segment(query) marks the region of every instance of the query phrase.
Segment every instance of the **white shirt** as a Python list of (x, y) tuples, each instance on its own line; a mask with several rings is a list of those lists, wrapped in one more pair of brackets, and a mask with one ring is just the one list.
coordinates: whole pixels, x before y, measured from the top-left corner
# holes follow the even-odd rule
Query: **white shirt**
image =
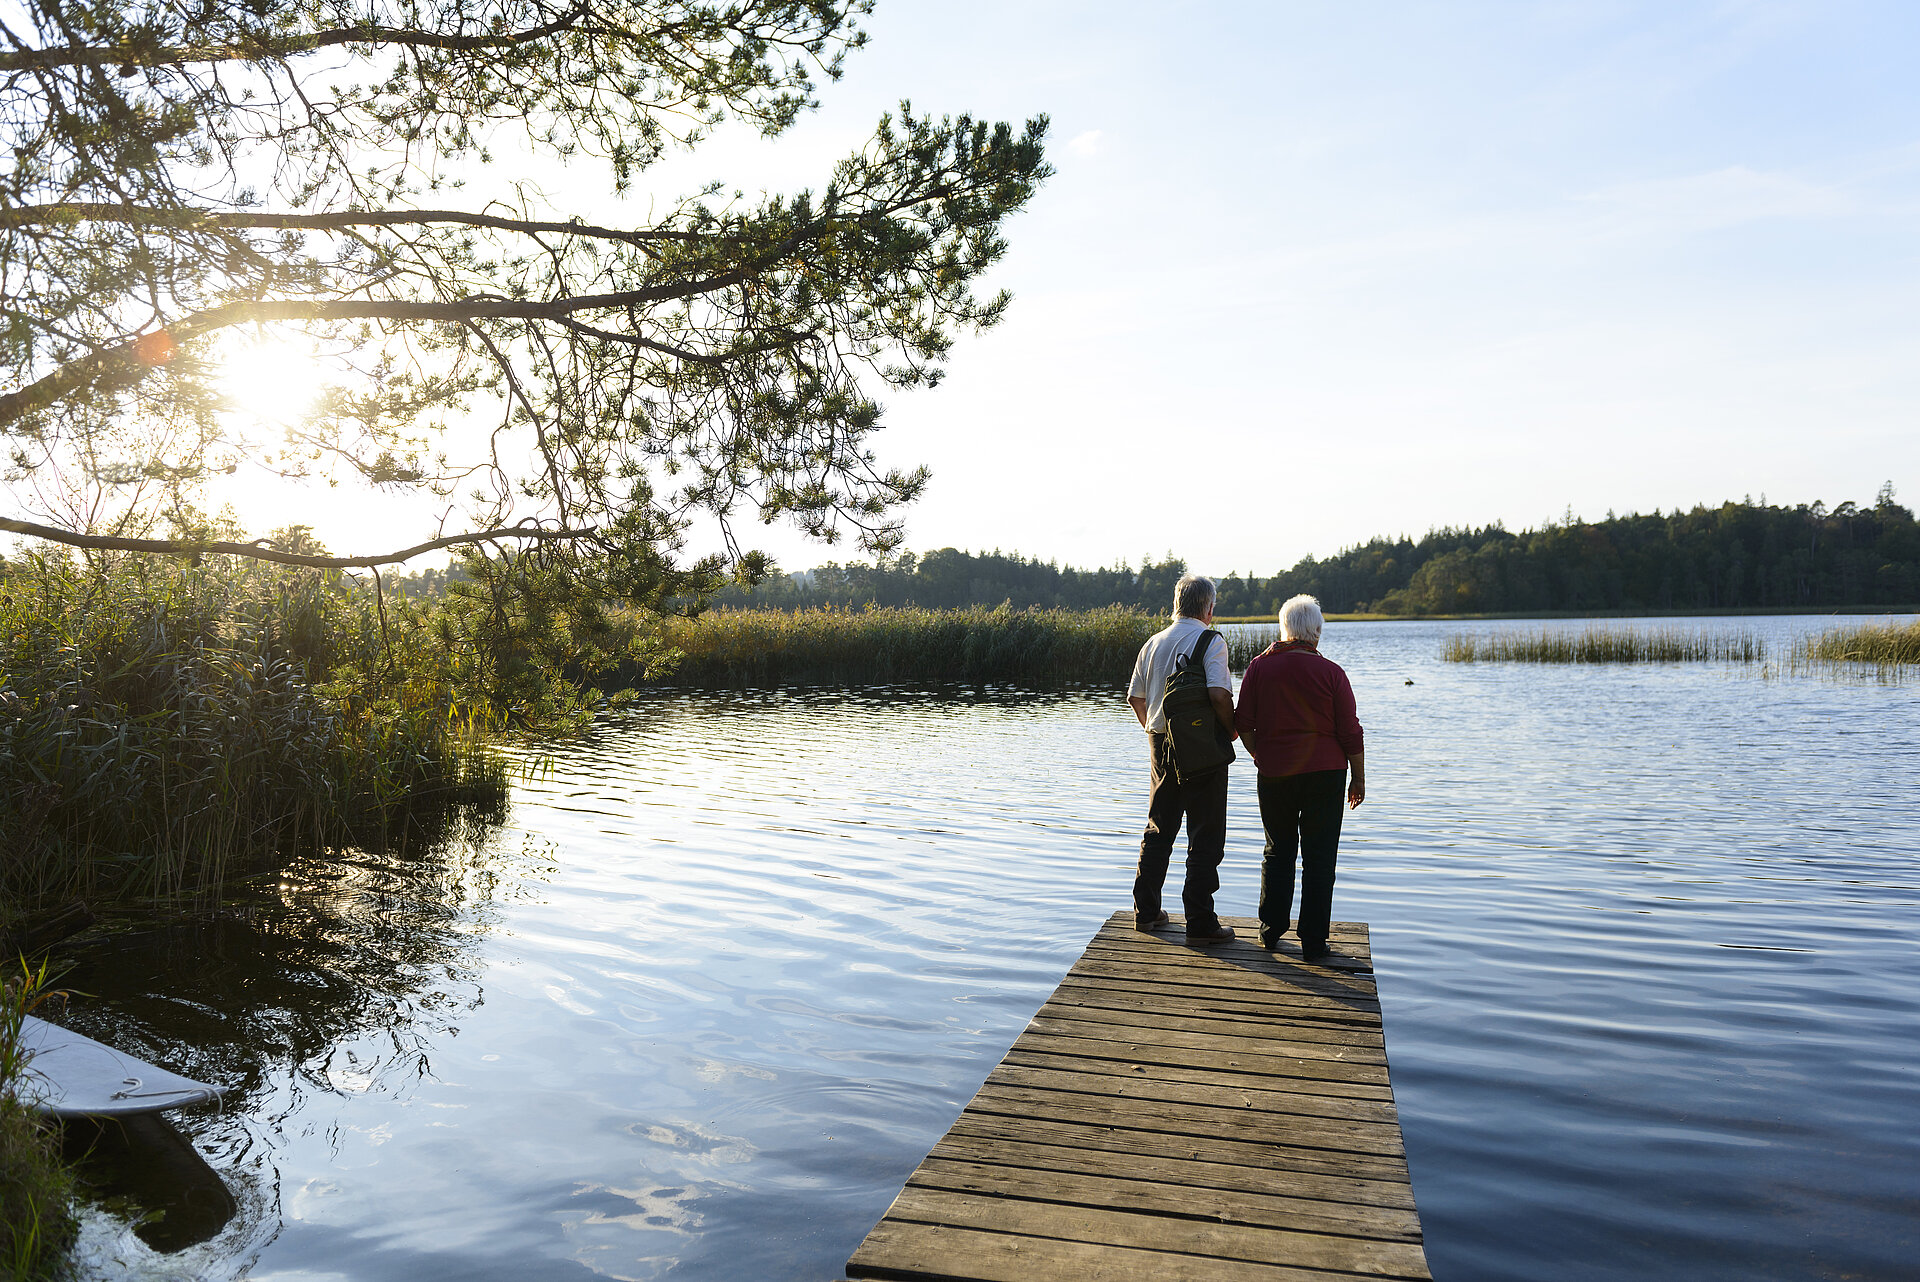
[[(1167, 628), (1149, 638), (1139, 651), (1127, 696), (1145, 698), (1147, 705), (1146, 730), (1151, 733), (1166, 733), (1167, 723), (1162, 706), (1167, 678), (1172, 674), (1178, 657), (1190, 655), (1196, 640), (1208, 626), (1197, 618), (1179, 617)], [(1204, 659), (1207, 682), (1210, 688), (1232, 691), (1225, 639), (1223, 635), (1210, 641)]]

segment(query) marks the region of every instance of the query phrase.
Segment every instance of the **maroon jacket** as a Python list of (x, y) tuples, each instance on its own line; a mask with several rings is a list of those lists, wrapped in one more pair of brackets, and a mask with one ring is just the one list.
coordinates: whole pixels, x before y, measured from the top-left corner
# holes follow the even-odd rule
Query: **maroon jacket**
[(1364, 742), (1350, 682), (1341, 667), (1300, 642), (1278, 642), (1251, 661), (1241, 682), (1234, 721), (1241, 738), (1254, 757), (1259, 775), (1278, 776), (1345, 768), (1348, 757), (1362, 755)]

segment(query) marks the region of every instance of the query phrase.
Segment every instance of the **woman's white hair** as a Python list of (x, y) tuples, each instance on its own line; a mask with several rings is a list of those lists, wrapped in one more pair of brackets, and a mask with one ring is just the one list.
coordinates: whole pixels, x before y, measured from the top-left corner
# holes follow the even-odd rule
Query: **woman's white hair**
[(1284, 641), (1301, 641), (1317, 645), (1324, 626), (1324, 618), (1320, 602), (1311, 595), (1301, 594), (1290, 598), (1279, 608), (1278, 619)]

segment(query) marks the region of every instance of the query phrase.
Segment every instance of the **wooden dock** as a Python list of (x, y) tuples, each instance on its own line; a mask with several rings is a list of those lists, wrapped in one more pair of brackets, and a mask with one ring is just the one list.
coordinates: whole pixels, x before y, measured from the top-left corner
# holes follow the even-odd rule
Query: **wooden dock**
[(1278, 956), (1257, 947), (1257, 921), (1228, 918), (1241, 936), (1226, 946), (1188, 947), (1181, 932), (1141, 934), (1127, 911), (1110, 919), (852, 1257), (849, 1278), (1023, 1282), (1218, 1282), (1430, 1277), (1394, 1105), (1366, 925), (1335, 922), (1329, 963), (1305, 965), (1291, 934)]

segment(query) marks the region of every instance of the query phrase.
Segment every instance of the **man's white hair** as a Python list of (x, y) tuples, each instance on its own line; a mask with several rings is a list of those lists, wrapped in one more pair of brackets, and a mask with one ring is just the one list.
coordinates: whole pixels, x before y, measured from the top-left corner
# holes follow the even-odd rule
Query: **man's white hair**
[(1320, 602), (1311, 595), (1301, 594), (1290, 598), (1279, 608), (1278, 621), (1282, 630), (1282, 639), (1286, 641), (1300, 640), (1317, 646), (1324, 624), (1324, 618)]
[(1205, 576), (1190, 573), (1183, 576), (1176, 585), (1173, 617), (1202, 618), (1213, 606), (1216, 600), (1216, 587), (1213, 580)]

